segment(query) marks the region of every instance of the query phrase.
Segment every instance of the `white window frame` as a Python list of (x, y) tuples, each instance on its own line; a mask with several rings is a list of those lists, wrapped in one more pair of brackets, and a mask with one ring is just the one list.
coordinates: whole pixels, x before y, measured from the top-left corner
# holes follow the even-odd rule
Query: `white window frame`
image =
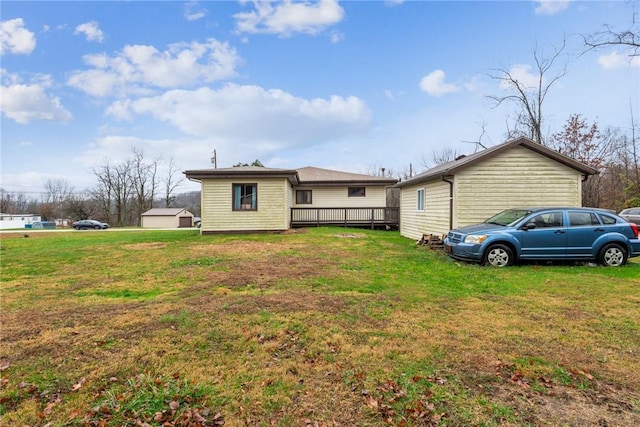
[(416, 191), (416, 210), (419, 212), (424, 212), (425, 210), (426, 203), (425, 198), (425, 188), (421, 188)]

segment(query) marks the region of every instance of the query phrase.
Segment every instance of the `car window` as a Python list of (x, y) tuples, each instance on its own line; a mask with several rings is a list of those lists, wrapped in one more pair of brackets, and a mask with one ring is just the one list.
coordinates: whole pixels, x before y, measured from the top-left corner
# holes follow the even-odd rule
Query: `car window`
[(576, 226), (582, 226), (599, 225), (600, 223), (597, 217), (594, 213), (590, 212), (577, 212), (569, 212), (569, 217), (570, 225), (575, 227)]
[(626, 213), (629, 215), (640, 215), (640, 209), (631, 209)]
[(548, 212), (534, 216), (527, 221), (526, 225), (533, 224), (537, 228), (561, 227), (563, 223), (562, 216), (562, 212)]
[(485, 221), (486, 223), (493, 224), (502, 225), (506, 226), (518, 221), (523, 218), (530, 213), (530, 211), (524, 210), (514, 209), (501, 212)]
[(611, 216), (602, 214), (601, 217), (603, 224), (608, 224), (606, 225), (614, 224), (617, 222), (616, 218), (615, 218)]

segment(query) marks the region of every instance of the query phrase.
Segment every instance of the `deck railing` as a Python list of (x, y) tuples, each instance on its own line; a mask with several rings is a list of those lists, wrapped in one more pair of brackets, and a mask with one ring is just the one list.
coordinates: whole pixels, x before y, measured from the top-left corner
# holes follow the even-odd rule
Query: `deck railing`
[(347, 227), (362, 227), (364, 226), (373, 228), (382, 227), (397, 227), (399, 223), (399, 208), (379, 207), (373, 208), (291, 208), (291, 227), (317, 226), (326, 225), (335, 225)]

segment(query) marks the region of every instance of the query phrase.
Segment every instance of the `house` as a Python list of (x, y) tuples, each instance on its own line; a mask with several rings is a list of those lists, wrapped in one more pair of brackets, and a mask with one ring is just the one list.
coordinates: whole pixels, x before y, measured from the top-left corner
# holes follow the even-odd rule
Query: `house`
[(144, 228), (184, 228), (193, 227), (193, 221), (194, 215), (190, 212), (183, 208), (154, 208), (144, 212), (141, 216), (141, 226)]
[(41, 216), (34, 214), (14, 214), (0, 213), (0, 229), (30, 228), (33, 224), (41, 221)]
[(248, 166), (216, 169), (188, 170), (184, 172), (187, 178), (201, 183), (201, 234), (214, 233), (268, 231), (283, 231), (293, 227), (315, 225), (376, 226), (387, 226), (393, 223), (397, 224), (398, 216), (397, 209), (386, 207), (386, 190), (397, 183), (396, 179), (310, 167), (295, 169), (282, 169)]
[(519, 138), (495, 146), (435, 167), (396, 185), (401, 189), (400, 216), (400, 231), (403, 236), (418, 240), (425, 234), (443, 235), (453, 228), (478, 223), (505, 209), (526, 206), (582, 206), (582, 182), (599, 171), (525, 138)]

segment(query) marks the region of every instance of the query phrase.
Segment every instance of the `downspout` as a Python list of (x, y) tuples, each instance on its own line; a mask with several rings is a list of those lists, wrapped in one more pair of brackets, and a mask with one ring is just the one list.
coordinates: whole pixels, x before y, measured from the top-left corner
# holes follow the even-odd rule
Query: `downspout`
[(453, 191), (453, 186), (454, 182), (447, 178), (451, 177), (453, 176), (448, 176), (442, 175), (441, 179), (445, 182), (449, 183), (449, 230), (453, 229), (453, 203), (454, 199), (453, 198), (454, 195)]

